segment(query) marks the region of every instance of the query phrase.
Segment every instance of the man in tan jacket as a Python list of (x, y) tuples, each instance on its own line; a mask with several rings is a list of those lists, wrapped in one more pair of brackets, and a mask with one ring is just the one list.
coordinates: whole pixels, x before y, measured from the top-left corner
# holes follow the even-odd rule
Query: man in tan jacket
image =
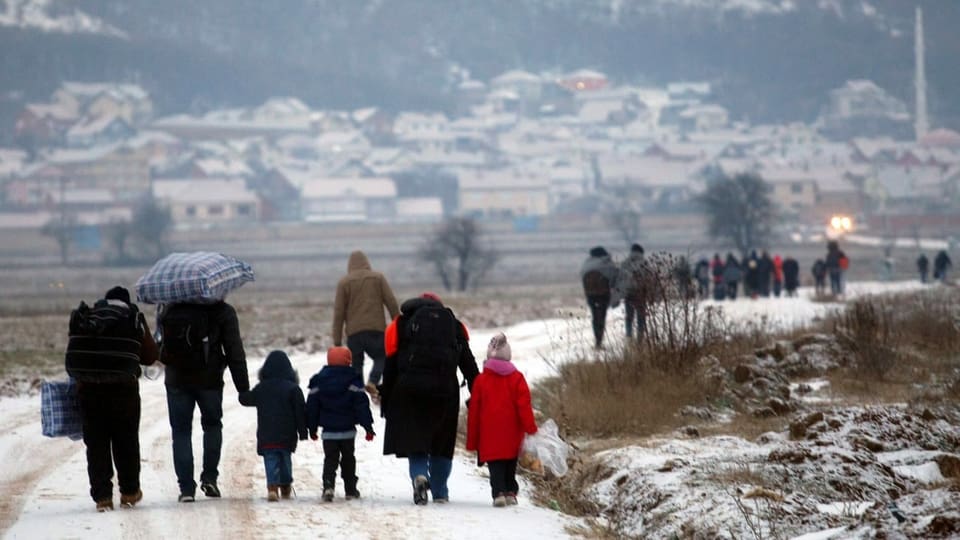
[(347, 274), (338, 281), (335, 299), (332, 335), (334, 346), (341, 346), (345, 333), (347, 346), (351, 350), (353, 367), (363, 376), (364, 353), (368, 354), (374, 361), (365, 389), (376, 399), (376, 386), (380, 380), (385, 362), (384, 333), (387, 322), (384, 317), (384, 307), (386, 307), (391, 320), (399, 315), (398, 303), (385, 277), (379, 272), (373, 271), (365, 254), (358, 250), (351, 253), (349, 257)]

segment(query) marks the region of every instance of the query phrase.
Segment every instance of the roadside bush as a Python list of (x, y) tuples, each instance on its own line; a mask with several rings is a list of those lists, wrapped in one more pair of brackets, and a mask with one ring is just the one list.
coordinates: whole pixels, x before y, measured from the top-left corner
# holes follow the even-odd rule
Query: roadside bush
[(693, 294), (695, 289), (679, 257), (655, 254), (648, 257), (640, 279), (639, 293), (624, 300), (636, 302), (639, 311), (646, 314), (646, 328), (642, 337), (566, 364), (556, 366), (557, 376), (538, 383), (534, 393), (536, 404), (546, 416), (557, 419), (565, 432), (593, 436), (643, 436), (678, 427), (681, 421), (676, 413), (688, 405), (703, 405), (711, 400), (714, 389), (701, 374), (706, 369), (701, 360), (709, 355), (723, 362), (751, 352), (760, 335), (753, 326), (743, 325), (735, 327), (726, 321), (720, 309), (703, 307)]

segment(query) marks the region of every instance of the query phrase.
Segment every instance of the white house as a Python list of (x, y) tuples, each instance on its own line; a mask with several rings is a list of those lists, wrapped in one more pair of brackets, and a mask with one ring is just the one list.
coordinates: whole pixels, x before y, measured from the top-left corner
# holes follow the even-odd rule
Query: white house
[(153, 196), (169, 207), (174, 225), (181, 228), (222, 224), (245, 224), (259, 221), (262, 210), (262, 204), (258, 196), (246, 187), (245, 181), (241, 179), (215, 179), (194, 179), (153, 180)]
[(538, 216), (547, 214), (550, 209), (550, 176), (541, 172), (525, 171), (514, 168), (504, 168), (495, 170), (471, 170), (465, 169), (458, 171), (460, 207), (462, 213), (496, 216)]
[(301, 212), (303, 220), (314, 222), (389, 222), (395, 219), (397, 212), (397, 191), (394, 181), (389, 178), (338, 178), (316, 177), (303, 181), (300, 186)]

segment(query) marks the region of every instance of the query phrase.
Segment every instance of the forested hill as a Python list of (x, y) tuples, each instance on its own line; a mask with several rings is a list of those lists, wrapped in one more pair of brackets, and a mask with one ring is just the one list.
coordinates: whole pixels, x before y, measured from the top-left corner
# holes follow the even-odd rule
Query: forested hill
[[(270, 95), (294, 95), (317, 107), (355, 107), (375, 104), (395, 108), (444, 108), (448, 103), (452, 86), (466, 73), (483, 80), (509, 69), (565, 71), (586, 67), (603, 71), (617, 82), (655, 84), (679, 80), (706, 80), (714, 83), (720, 100), (739, 118), (760, 121), (812, 120), (826, 101), (826, 92), (851, 78), (869, 78), (908, 102), (913, 98), (913, 2), (898, 0), (355, 0), (163, 0), (0, 0), (0, 107), (14, 108), (26, 100), (43, 100), (63, 80), (118, 80), (139, 82), (153, 94), (162, 113), (258, 103)], [(931, 115), (952, 126), (960, 122), (960, 102), (950, 90), (960, 86), (960, 70), (955, 69), (960, 50), (960, 2), (953, 0), (921, 0), (926, 13)]]

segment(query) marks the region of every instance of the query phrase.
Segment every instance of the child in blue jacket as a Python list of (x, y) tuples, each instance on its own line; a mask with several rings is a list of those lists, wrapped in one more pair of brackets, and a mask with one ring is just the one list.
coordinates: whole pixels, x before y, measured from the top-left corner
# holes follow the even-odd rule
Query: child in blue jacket
[(240, 403), (245, 406), (257, 407), (257, 450), (264, 460), (268, 490), (267, 501), (274, 502), (281, 498), (288, 499), (292, 496), (292, 454), (296, 449), (298, 440), (306, 440), (307, 430), (304, 409), (304, 397), (299, 385), (298, 376), (286, 354), (282, 351), (276, 350), (269, 353), (259, 373), (259, 382), (252, 390), (238, 394)]
[(333, 501), (336, 472), (339, 465), (344, 483), (345, 498), (349, 500), (360, 497), (357, 485), (355, 450), (354, 440), (357, 432), (355, 426), (359, 424), (365, 429), (367, 442), (374, 439), (373, 420), (361, 375), (353, 368), (350, 350), (345, 347), (333, 347), (327, 351), (327, 365), (310, 379), (306, 405), (307, 425), (311, 439), (318, 440), (317, 428), (321, 426), (324, 455), (322, 500), (326, 502)]

